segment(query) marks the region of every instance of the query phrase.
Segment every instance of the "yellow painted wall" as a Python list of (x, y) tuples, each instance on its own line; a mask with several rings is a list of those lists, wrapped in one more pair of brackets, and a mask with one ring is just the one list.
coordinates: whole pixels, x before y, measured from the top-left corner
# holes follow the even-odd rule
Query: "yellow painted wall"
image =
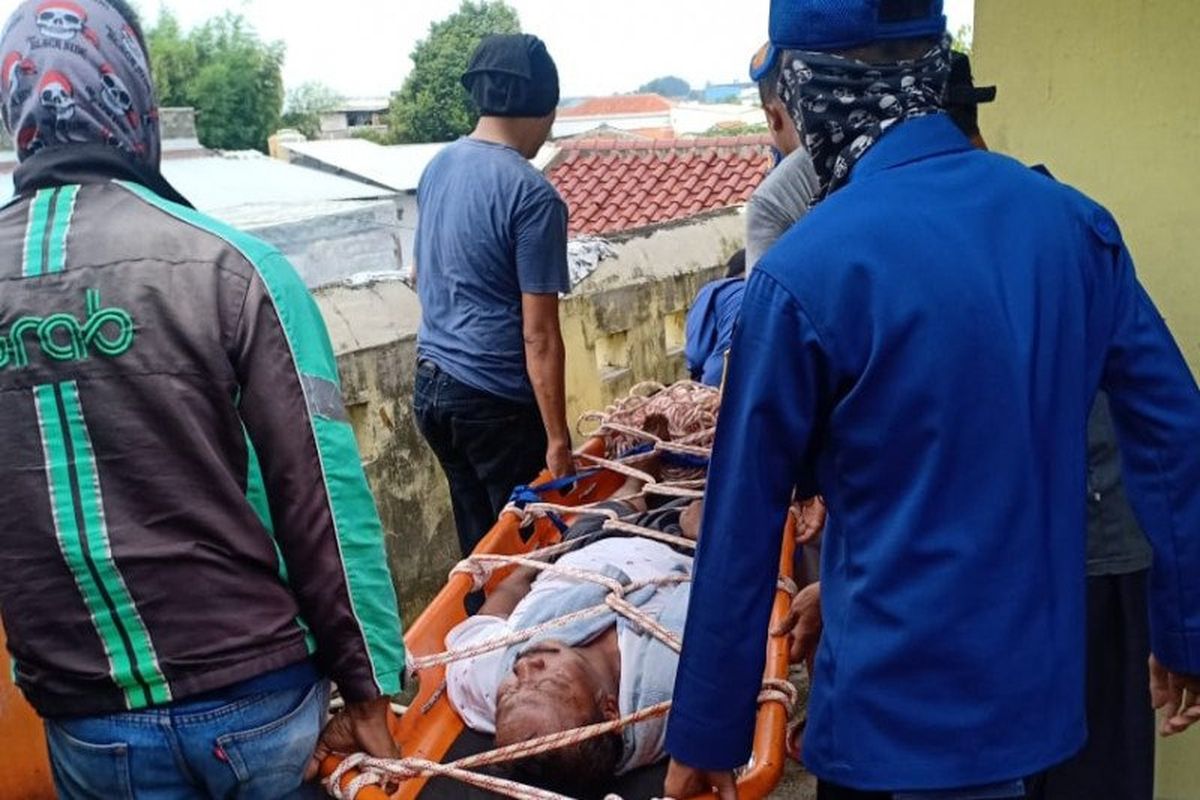
[(999, 85), (998, 102), (984, 109), (980, 125), (992, 148), (1015, 155), (1028, 163), (1046, 163), (1059, 179), (1071, 183), (1111, 209), (1120, 221), (1144, 282), (1170, 324), (1193, 369), (1200, 374), (1200, 109), (1194, 84), (1200, 69), (1200, 3), (1195, 0), (977, 0), (974, 66), (977, 82)]
[[(601, 269), (563, 302), (561, 309), (562, 330), (567, 351), (567, 394), (569, 421), (573, 422), (586, 412), (602, 410), (615, 400), (628, 395), (633, 386), (645, 381), (669, 383), (688, 377), (683, 354), (685, 317), (702, 285), (724, 275), (724, 262), (742, 245), (744, 222), (740, 214), (726, 213), (698, 221), (663, 228), (619, 243), (617, 260), (603, 263)], [(584, 425), (584, 433), (595, 428)], [(576, 435), (577, 446), (584, 436)]]
[[(991, 147), (1031, 163), (1046, 163), (1059, 179), (1074, 185), (1111, 209), (1120, 222), (1143, 281), (1170, 325), (1194, 372), (1200, 375), (1200, 104), (1192, 87), (1200, 70), (1200, 2), (1196, 0), (976, 0), (974, 72), (979, 83), (999, 85), (998, 102), (984, 109), (980, 124)], [(1158, 795), (1163, 800), (1200, 800), (1200, 731), (1160, 746)]]

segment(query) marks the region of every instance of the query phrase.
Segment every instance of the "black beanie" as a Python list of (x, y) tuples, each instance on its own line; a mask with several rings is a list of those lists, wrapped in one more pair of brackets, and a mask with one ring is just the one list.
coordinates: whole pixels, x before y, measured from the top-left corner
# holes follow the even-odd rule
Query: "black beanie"
[(557, 68), (544, 43), (538, 37), (526, 34), (492, 35), (484, 39), (476, 50), (461, 80), (482, 115), (505, 117), (544, 117), (553, 111), (559, 103), (560, 93)]

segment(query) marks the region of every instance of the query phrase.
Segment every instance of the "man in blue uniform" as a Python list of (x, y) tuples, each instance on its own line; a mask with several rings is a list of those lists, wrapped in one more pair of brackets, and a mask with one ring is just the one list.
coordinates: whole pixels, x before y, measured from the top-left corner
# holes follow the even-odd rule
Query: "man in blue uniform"
[(826, 198), (763, 259), (746, 288), (742, 325), (735, 340), (711, 472), (701, 545), (667, 744), (675, 760), (666, 793), (678, 797), (703, 784), (731, 796), (732, 774), (749, 756), (781, 530), (793, 486), (818, 489), (831, 507), (822, 562), (825, 633), (817, 657), (804, 755), (826, 798), (951, 796), (962, 799), (1026, 797), (1025, 780), (1072, 756), (1085, 742), (1085, 475), (1088, 413), (1099, 388), (1107, 390), (1125, 458), (1128, 493), (1156, 553), (1150, 580), (1153, 703), (1167, 710), (1163, 733), (1180, 733), (1200, 717), (1200, 587), (1192, 577), (1200, 566), (1200, 392), (1162, 319), (1134, 275), (1132, 259), (1110, 214), (1082, 195), (1005, 157), (978, 151), (939, 110), (950, 68), (941, 0), (776, 0), (772, 6), (772, 41), (782, 52), (781, 94), (804, 131)]

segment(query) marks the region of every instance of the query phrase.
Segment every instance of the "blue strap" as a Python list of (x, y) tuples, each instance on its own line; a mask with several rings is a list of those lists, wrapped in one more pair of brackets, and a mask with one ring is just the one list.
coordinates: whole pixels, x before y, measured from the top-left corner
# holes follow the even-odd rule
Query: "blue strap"
[(663, 459), (665, 463), (671, 466), (690, 469), (707, 469), (710, 463), (710, 458), (677, 453), (667, 451), (663, 455)]
[[(518, 508), (523, 509), (530, 504), (540, 502), (544, 494), (572, 487), (579, 481), (595, 475), (600, 470), (592, 469), (572, 476), (556, 479), (537, 486), (524, 485), (518, 486), (514, 489), (510, 497), (510, 502)], [(547, 513), (547, 517), (564, 536), (568, 531), (569, 527), (561, 517), (553, 513)]]
[(657, 446), (653, 443), (647, 443), (624, 451), (618, 456), (618, 460), (621, 460), (650, 453), (654, 451)]
[[(535, 497), (540, 495), (573, 487), (579, 481), (595, 475), (600, 470), (592, 469), (574, 475), (552, 480), (546, 483), (535, 486), (520, 486), (514, 491), (514, 495), (518, 492), (528, 492), (533, 493)], [(528, 502), (537, 502), (537, 500), (529, 500)], [(513, 502), (517, 502), (514, 498)]]

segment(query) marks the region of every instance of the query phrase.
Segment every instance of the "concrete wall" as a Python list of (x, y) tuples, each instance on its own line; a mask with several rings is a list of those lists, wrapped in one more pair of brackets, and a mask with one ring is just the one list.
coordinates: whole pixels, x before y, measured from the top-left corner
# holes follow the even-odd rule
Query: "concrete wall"
[[(421, 314), (415, 293), (403, 282), (388, 281), (357, 287), (334, 286), (315, 292), (337, 352), (347, 404), (386, 530), (389, 559), (407, 620), (413, 620), (443, 584), (458, 555), (447, 487), (438, 464), (417, 430), (410, 408), (415, 372), (415, 338)], [(725, 214), (690, 223), (628, 235), (616, 244), (617, 258), (606, 261), (563, 305), (562, 316), (568, 363), (569, 416), (572, 421), (586, 411), (603, 407), (643, 380), (673, 381), (685, 375), (681, 353), (684, 315), (702, 284), (719, 275), (729, 255), (741, 245), (743, 222), (739, 214)]]
[(415, 337), (421, 312), (415, 295), (408, 286), (395, 280), (357, 288), (329, 287), (316, 293), (338, 356), (347, 407), (357, 435), (369, 481), (384, 522), (390, 566), (399, 591), (405, 621), (415, 619), (444, 583), (449, 570), (458, 559), (457, 543), (446, 483), (436, 460), (416, 428), (411, 409), (416, 360)]
[(1080, 188), (1115, 212), (1130, 245), (1142, 279), (1169, 322), (1194, 370), (1200, 373), (1200, 269), (1195, 269), (1200, 243), (1200, 106), (1189, 100), (1189, 78), (1200, 70), (1200, 52), (1193, 39), (1200, 26), (1200, 4), (1192, 0), (1133, 2), (1126, 0), (978, 0), (976, 10), (974, 72), (979, 82), (999, 85), (998, 102), (983, 109), (981, 125), (990, 145), (1030, 163), (1046, 163), (1059, 178)]
[(596, 272), (581, 284), (562, 307), (563, 334), (568, 353), (567, 379), (568, 401), (572, 421), (585, 412), (603, 408), (641, 382), (651, 379), (669, 383), (687, 376), (682, 354), (685, 315), (701, 286), (722, 274), (725, 262), (743, 243), (745, 222), (740, 214), (726, 212), (694, 221), (626, 235), (615, 241), (617, 259), (602, 262)]
[(400, 270), (403, 233), (397, 201), (389, 199), (374, 201), (344, 201), (316, 204), (310, 209), (266, 208), (263, 218), (255, 219), (255, 208), (242, 209), (237, 221), (243, 228), (280, 249), (289, 259), (309, 287), (319, 287), (340, 281), (357, 274)]
[(159, 109), (159, 116), (161, 133), (163, 140), (180, 139), (197, 139), (195, 109), (190, 107), (165, 107)]
[(400, 217), (400, 265), (406, 273), (411, 270), (415, 262), (415, 245), (417, 225), (419, 217), (419, 211), (415, 192), (409, 192), (398, 195), (397, 199)]
[[(1200, 30), (1200, 4), (1193, 0), (977, 0), (976, 9), (974, 72), (980, 83), (999, 85), (998, 102), (984, 108), (980, 125), (991, 146), (1030, 163), (1046, 163), (1059, 178), (1082, 189), (1115, 212), (1130, 246), (1142, 279), (1161, 309), (1195, 372), (1200, 373), (1200, 270), (1195, 267), (1200, 241), (1200, 110), (1186, 86), (1200, 69), (1200, 51), (1194, 44), (1195, 31)], [(1200, 733), (1160, 743), (1159, 796), (1165, 800), (1200, 800)]]

